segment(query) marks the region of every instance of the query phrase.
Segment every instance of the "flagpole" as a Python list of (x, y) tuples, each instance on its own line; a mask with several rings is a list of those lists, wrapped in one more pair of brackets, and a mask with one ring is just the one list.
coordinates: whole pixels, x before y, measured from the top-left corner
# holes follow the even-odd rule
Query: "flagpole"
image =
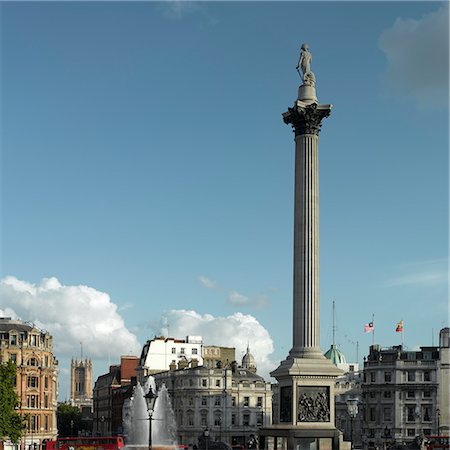
[(374, 314), (372, 314), (372, 323), (373, 327), (372, 334), (372, 347), (374, 344), (374, 337), (375, 333), (374, 318)]

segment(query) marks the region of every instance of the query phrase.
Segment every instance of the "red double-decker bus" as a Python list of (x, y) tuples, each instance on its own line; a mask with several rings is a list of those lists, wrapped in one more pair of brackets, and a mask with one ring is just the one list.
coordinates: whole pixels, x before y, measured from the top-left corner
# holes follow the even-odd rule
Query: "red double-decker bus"
[(427, 448), (427, 450), (440, 449), (450, 449), (449, 436), (427, 436), (426, 439), (425, 443)]
[(54, 441), (47, 441), (46, 446), (46, 450), (118, 450), (124, 448), (124, 442), (122, 436), (114, 436), (112, 437), (76, 437), (60, 438)]

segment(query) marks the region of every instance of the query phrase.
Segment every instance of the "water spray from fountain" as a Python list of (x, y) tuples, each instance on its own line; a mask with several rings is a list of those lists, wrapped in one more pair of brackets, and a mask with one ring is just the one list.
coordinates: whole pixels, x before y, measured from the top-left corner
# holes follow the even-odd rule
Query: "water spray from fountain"
[(124, 433), (126, 445), (134, 448), (136, 447), (149, 448), (149, 414), (145, 397), (151, 389), (157, 396), (153, 411), (151, 415), (152, 443), (152, 447), (159, 446), (171, 446), (176, 445), (177, 439), (175, 419), (168, 391), (164, 383), (158, 390), (154, 378), (150, 376), (143, 386), (138, 383), (133, 389), (133, 395), (124, 405), (123, 417)]

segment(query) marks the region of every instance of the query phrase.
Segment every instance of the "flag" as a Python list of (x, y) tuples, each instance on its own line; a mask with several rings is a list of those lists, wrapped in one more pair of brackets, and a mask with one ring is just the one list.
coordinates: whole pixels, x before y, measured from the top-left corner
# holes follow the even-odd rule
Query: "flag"
[(370, 323), (364, 325), (364, 331), (365, 333), (369, 333), (374, 331), (374, 325), (372, 320), (371, 322), (368, 322)]
[(401, 321), (397, 323), (395, 332), (403, 332), (403, 320), (401, 320)]

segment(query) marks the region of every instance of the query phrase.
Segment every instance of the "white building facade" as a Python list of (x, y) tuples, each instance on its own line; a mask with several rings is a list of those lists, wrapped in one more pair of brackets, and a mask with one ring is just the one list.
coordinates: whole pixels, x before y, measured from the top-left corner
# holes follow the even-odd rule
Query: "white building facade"
[(171, 364), (177, 364), (181, 361), (187, 364), (195, 359), (197, 365), (203, 365), (202, 348), (202, 336), (188, 336), (184, 339), (166, 338), (162, 336), (147, 341), (143, 348), (140, 359), (138, 372), (140, 380), (151, 374), (169, 370)]

